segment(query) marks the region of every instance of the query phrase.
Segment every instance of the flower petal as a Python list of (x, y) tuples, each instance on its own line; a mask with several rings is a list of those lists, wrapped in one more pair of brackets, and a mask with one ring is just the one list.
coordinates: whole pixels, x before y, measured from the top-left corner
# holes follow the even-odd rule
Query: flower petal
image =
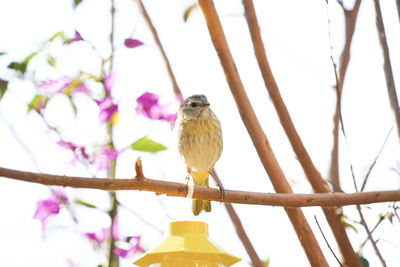
[(126, 38), (124, 42), (124, 45), (128, 48), (135, 48), (139, 46), (144, 45), (144, 43), (139, 40), (131, 38)]

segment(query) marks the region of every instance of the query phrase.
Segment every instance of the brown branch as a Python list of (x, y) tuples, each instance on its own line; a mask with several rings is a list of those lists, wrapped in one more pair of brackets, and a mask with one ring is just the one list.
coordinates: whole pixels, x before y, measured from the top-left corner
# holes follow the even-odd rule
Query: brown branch
[[(264, 205), (286, 207), (336, 206), (340, 206), (400, 201), (400, 190), (377, 191), (354, 193), (325, 193), (309, 194), (267, 193), (251, 192), (232, 190), (225, 190), (225, 195), (223, 202), (246, 204)], [(188, 192), (187, 185), (182, 183), (170, 182), (145, 178), (141, 179), (131, 178), (120, 179), (108, 178), (89, 178), (47, 174), (21, 171), (10, 169), (0, 167), (0, 177), (8, 178), (45, 185), (58, 186), (65, 186), (77, 188), (97, 189), (110, 191), (129, 190), (134, 190), (154, 192), (158, 194), (165, 194), (169, 196), (182, 197), (186, 197)], [(195, 186), (193, 197), (197, 199), (209, 200), (221, 202), (219, 189), (199, 186)]]
[(376, 13), (376, 25), (381, 46), (383, 52), (384, 60), (384, 70), (390, 103), (395, 118), (398, 135), (400, 138), (400, 115), (399, 102), (397, 96), (391, 64), (388, 45), (387, 41), (384, 27), (382, 14), (379, 2), (378, 0), (374, 0), (374, 4)]
[[(223, 69), (229, 86), (243, 121), (256, 149), (259, 157), (276, 191), (280, 193), (292, 193), (292, 190), (281, 169), (272, 151), (269, 143), (254, 112), (239, 76), (232, 56), (225, 37), (219, 18), (212, 0), (199, 0), (199, 5), (205, 18), (209, 33)], [(325, 259), (317, 241), (301, 209), (286, 208), (285, 210), (295, 230), (299, 240), (312, 266), (329, 266)]]
[(352, 10), (346, 10), (343, 5), (341, 1), (339, 2), (342, 6), (345, 18), (345, 44), (339, 60), (339, 69), (338, 74), (336, 70), (336, 65), (333, 60), (333, 57), (331, 56), (332, 61), (334, 65), (334, 68), (336, 80), (336, 86), (335, 86), (337, 98), (336, 101), (336, 108), (334, 116), (334, 127), (333, 134), (334, 138), (333, 142), (333, 146), (331, 154), (331, 161), (330, 176), (329, 178), (333, 185), (335, 185), (336, 189), (340, 187), (339, 172), (339, 124), (342, 118), (341, 113), (341, 99), (345, 77), (350, 59), (350, 50), (354, 34), (356, 22), (358, 15), (361, 0), (356, 0), (356, 1)]
[[(318, 172), (304, 146), (299, 135), (296, 130), (285, 104), (280, 94), (279, 89), (271, 71), (261, 36), (254, 6), (252, 0), (243, 0), (243, 4), (245, 9), (245, 14), (252, 40), (254, 50), (259, 67), (261, 71), (264, 82), (277, 112), (281, 123), (297, 157), (309, 181), (315, 192), (322, 193), (328, 192), (321, 174)], [(336, 210), (332, 208), (324, 208), (323, 210), (326, 218), (331, 228), (345, 261), (345, 265), (350, 266), (360, 266), (359, 260), (352, 247), (347, 235), (338, 215), (336, 214)]]
[(375, 240), (373, 239), (371, 231), (370, 231), (368, 226), (362, 213), (360, 205), (356, 205), (360, 218), (360, 222), (364, 228), (371, 243), (373, 247), (376, 254), (381, 262), (382, 266), (386, 267), (387, 266), (378, 248)]
[(162, 45), (157, 32), (146, 9), (142, 1), (143, 0), (136, 0), (136, 4), (137, 3), (142, 14), (149, 27), (155, 41), (161, 53), (163, 59), (166, 65), (168, 73), (172, 83), (175, 95), (182, 95), (182, 93), (178, 85), (171, 66), (165, 51)]
[[(260, 259), (253, 246), (249, 239), (241, 222), (239, 217), (231, 204), (232, 203), (224, 202), (225, 207), (232, 222), (235, 228), (237, 234), (242, 243), (246, 250), (252, 262), (252, 266), (259, 267), (264, 267), (264, 265)], [(217, 174), (214, 168), (212, 170), (213, 177), (216, 181), (217, 184), (222, 187), (222, 183)]]

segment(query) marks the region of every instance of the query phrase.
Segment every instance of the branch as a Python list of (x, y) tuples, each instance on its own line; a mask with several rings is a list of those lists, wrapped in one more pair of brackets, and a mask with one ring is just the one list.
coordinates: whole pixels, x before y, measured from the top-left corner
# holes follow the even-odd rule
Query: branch
[[(267, 58), (258, 23), (254, 6), (252, 0), (244, 0), (243, 3), (245, 10), (245, 14), (251, 37), (256, 58), (266, 87), (279, 117), (281, 125), (282, 125), (294, 151), (314, 191), (320, 193), (327, 193), (328, 190), (322, 177), (314, 165), (295, 127), (288, 111), (279, 91), (279, 89), (273, 75)], [(359, 260), (352, 247), (348, 237), (338, 215), (336, 214), (336, 210), (331, 208), (324, 208), (323, 210), (326, 218), (331, 228), (345, 261), (345, 265), (354, 266), (360, 266)]]
[[(265, 135), (251, 105), (240, 78), (234, 61), (226, 40), (219, 18), (212, 0), (199, 0), (199, 5), (205, 18), (212, 42), (216, 51), (225, 74), (229, 87), (234, 98), (243, 122), (252, 140), (259, 157), (276, 191), (280, 193), (292, 193), (292, 190), (281, 169), (273, 153), (268, 140)], [(311, 265), (314, 266), (328, 266), (320, 247), (301, 209), (285, 209), (294, 229)]]
[(393, 111), (397, 128), (399, 138), (400, 136), (400, 115), (399, 102), (397, 96), (391, 64), (388, 45), (387, 41), (384, 27), (382, 14), (379, 2), (378, 0), (374, 0), (374, 4), (376, 13), (376, 24), (379, 38), (384, 57), (384, 70), (386, 81), (389, 98), (391, 107)]
[(334, 66), (335, 75), (336, 81), (336, 86), (335, 86), (337, 98), (336, 101), (336, 108), (334, 116), (334, 131), (333, 129), (334, 141), (333, 146), (331, 154), (332, 161), (330, 171), (330, 179), (332, 183), (336, 188), (340, 188), (339, 171), (339, 147), (339, 124), (342, 118), (341, 113), (341, 99), (345, 77), (350, 59), (350, 49), (354, 34), (356, 22), (361, 2), (361, 0), (357, 0), (354, 5), (353, 10), (346, 10), (344, 7), (342, 2), (338, 2), (342, 6), (345, 17), (345, 44), (342, 52), (340, 57), (339, 66), (339, 74), (336, 70), (336, 65), (333, 60), (332, 51), (331, 52), (331, 59)]
[[(375, 203), (400, 201), (400, 190), (377, 191), (354, 193), (328, 193), (306, 194), (266, 193), (240, 191), (236, 190), (225, 190), (224, 202), (244, 204), (264, 205), (286, 207), (339, 206), (370, 204)], [(0, 177), (35, 183), (44, 185), (59, 186), (65, 186), (77, 188), (97, 189), (110, 191), (129, 190), (149, 191), (158, 194), (165, 194), (169, 196), (182, 197), (186, 197), (188, 192), (187, 185), (182, 183), (170, 182), (145, 178), (140, 179), (134, 178), (117, 179), (111, 178), (88, 178), (46, 174), (14, 170), (0, 167)], [(221, 202), (220, 193), (219, 189), (200, 186), (195, 186), (193, 197), (197, 199)]]
[[(253, 246), (248, 237), (239, 217), (233, 207), (230, 203), (225, 202), (224, 204), (230, 218), (234, 226), (238, 236), (246, 250), (252, 262), (252, 266), (257, 267), (263, 267), (264, 265), (260, 259)], [(212, 170), (213, 177), (216, 182), (219, 186), (223, 186), (214, 168)]]
[(376, 254), (381, 262), (381, 263), (383, 267), (387, 267), (387, 266), (377, 246), (376, 242), (373, 238), (372, 236), (372, 232), (370, 231), (368, 226), (362, 213), (360, 205), (358, 205), (356, 206), (360, 217), (360, 221), (365, 230), (370, 241), (373, 247)]
[(167, 68), (168, 73), (172, 83), (175, 95), (182, 95), (181, 91), (178, 85), (175, 77), (173, 73), (172, 68), (169, 61), (165, 51), (162, 45), (157, 32), (146, 9), (142, 1), (143, 0), (136, 0), (136, 2), (143, 16), (149, 27), (155, 41), (160, 51)]

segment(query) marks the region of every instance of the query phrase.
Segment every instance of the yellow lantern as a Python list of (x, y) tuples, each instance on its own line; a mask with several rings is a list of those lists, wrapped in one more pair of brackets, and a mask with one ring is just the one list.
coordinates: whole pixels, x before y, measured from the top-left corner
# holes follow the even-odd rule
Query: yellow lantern
[(226, 253), (220, 250), (211, 243), (208, 239), (208, 223), (197, 221), (177, 221), (169, 223), (169, 231), (170, 235), (160, 244), (155, 248), (134, 262), (135, 265), (142, 266), (148, 266), (152, 264), (156, 264), (153, 266), (170, 267), (211, 267), (230, 266), (241, 260), (241, 259)]

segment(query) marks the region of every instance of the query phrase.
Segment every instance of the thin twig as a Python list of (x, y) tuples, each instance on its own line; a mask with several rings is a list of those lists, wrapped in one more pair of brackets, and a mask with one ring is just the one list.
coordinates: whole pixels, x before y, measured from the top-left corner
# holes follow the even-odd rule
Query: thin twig
[(366, 184), (368, 180), (370, 174), (376, 163), (388, 140), (393, 129), (393, 126), (392, 126), (389, 131), (380, 149), (373, 162), (369, 168), (367, 172), (360, 190), (361, 192), (364, 191)]
[[(235, 228), (237, 234), (248, 254), (252, 262), (252, 266), (258, 267), (262, 267), (264, 266), (248, 237), (242, 224), (236, 212), (231, 204), (231, 203), (224, 202), (225, 207), (232, 222)], [(211, 170), (213, 171), (214, 178), (220, 185), (222, 188), (222, 183), (217, 174), (215, 170), (215, 169)]]
[(165, 51), (162, 45), (157, 32), (145, 7), (142, 1), (143, 0), (135, 0), (143, 16), (149, 27), (155, 41), (160, 51), (167, 68), (168, 73), (172, 83), (175, 95), (181, 95), (182, 97), (182, 93), (177, 83), (176, 79), (169, 61)]
[(393, 74), (390, 57), (389, 53), (389, 49), (387, 41), (384, 27), (382, 14), (380, 6), (379, 0), (374, 0), (374, 4), (376, 13), (376, 25), (381, 46), (383, 52), (384, 60), (384, 70), (389, 98), (391, 107), (394, 114), (398, 135), (400, 138), (400, 113), (398, 97), (396, 91)]
[(363, 215), (361, 209), (360, 205), (356, 205), (360, 218), (360, 222), (364, 228), (372, 245), (377, 256), (381, 262), (382, 266), (386, 267), (387, 266), (377, 246), (376, 242), (373, 238), (372, 236), (372, 232), (370, 231)]
[(340, 261), (332, 249), (321, 228), (316, 216), (314, 214), (314, 218), (319, 229), (324, 239), (326, 244), (340, 266), (343, 267), (342, 263)]

